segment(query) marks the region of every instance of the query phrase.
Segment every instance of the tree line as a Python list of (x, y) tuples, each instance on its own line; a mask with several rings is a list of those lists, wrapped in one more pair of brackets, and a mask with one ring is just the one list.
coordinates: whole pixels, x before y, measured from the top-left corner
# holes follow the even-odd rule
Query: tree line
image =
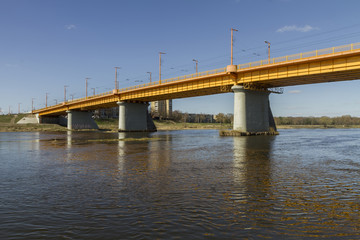
[(228, 114), (220, 113), (215, 115), (207, 114), (199, 113), (201, 114), (193, 114), (185, 112), (184, 113), (178, 110), (172, 111), (172, 115), (171, 119), (176, 122), (200, 123), (232, 123), (233, 119), (233, 114)]
[[(319, 117), (274, 117), (276, 125), (320, 125), (324, 126), (341, 125), (347, 126), (356, 125), (360, 125), (360, 117), (356, 117), (349, 115), (344, 115), (337, 117), (329, 117), (325, 116)], [(176, 122), (203, 123), (224, 123), (229, 124), (233, 123), (233, 114), (229, 114), (219, 113), (215, 115), (205, 114), (202, 113), (198, 114), (194, 114), (178, 111), (180, 110), (176, 110), (172, 112), (172, 120)]]
[(348, 115), (342, 115), (344, 116), (336, 117), (328, 117), (324, 116), (320, 117), (274, 117), (276, 125), (321, 125), (325, 126), (338, 125), (347, 125), (345, 126), (354, 125), (360, 125), (360, 117), (355, 117)]

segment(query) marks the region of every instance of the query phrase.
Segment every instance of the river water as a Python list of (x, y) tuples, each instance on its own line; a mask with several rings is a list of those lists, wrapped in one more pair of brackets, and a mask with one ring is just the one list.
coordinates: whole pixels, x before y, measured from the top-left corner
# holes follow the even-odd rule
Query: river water
[(0, 239), (7, 239), (303, 239), (316, 238), (339, 239), (360, 239), (360, 129), (300, 130), (280, 130), (280, 136), (219, 137), (217, 130), (189, 130), (134, 134), (95, 132), (48, 133), (44, 132), (22, 133), (0, 133)]

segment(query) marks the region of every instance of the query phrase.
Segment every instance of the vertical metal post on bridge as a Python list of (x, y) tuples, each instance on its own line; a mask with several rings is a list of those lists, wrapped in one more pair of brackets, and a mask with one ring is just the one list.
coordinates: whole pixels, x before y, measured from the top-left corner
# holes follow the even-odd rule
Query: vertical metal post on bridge
[(152, 81), (152, 72), (146, 72), (149, 73), (150, 77), (150, 84)]
[(120, 88), (119, 87), (119, 86), (117, 78), (117, 70), (121, 68), (119, 67), (114, 67), (115, 69), (115, 90)]
[(233, 31), (239, 31), (236, 29), (231, 28), (231, 65), (233, 65)]
[(86, 99), (88, 96), (88, 80), (91, 78), (85, 78), (86, 82)]
[(167, 54), (163, 52), (159, 52), (159, 84), (161, 84), (161, 55), (163, 54)]

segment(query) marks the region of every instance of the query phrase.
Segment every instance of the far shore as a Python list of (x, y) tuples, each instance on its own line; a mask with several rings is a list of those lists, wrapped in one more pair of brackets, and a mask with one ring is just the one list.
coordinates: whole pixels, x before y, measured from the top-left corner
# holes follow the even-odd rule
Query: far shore
[[(2, 115), (0, 118), (0, 132), (21, 132), (56, 131), (68, 131), (66, 127), (55, 124), (15, 124), (22, 116), (13, 115), (13, 117), (6, 115)], [(153, 120), (156, 126), (158, 131), (169, 130), (176, 130), (199, 129), (216, 129), (221, 130), (232, 129), (232, 124), (228, 123), (198, 123), (176, 122), (169, 120)], [(299, 129), (303, 128), (310, 129), (327, 129), (334, 128), (338, 129), (353, 128), (360, 128), (360, 125), (277, 125), (277, 129)], [(102, 119), (100, 120), (96, 120), (100, 131), (117, 132), (118, 130), (118, 119)], [(77, 130), (80, 131), (85, 131), (83, 130)]]
[(360, 128), (360, 125), (277, 125), (277, 129), (303, 129), (301, 128), (310, 129), (333, 129), (331, 128), (337, 129)]
[[(40, 131), (45, 132), (59, 132), (68, 131), (66, 127), (55, 124), (20, 124), (4, 123), (0, 123), (0, 132), (36, 132)], [(180, 130), (199, 129), (216, 129), (221, 130), (228, 129), (232, 129), (232, 126), (230, 124), (210, 123), (184, 123), (164, 122), (154, 121), (158, 131)], [(329, 129), (334, 128), (338, 129), (355, 128), (360, 128), (360, 125), (333, 125), (329, 126), (317, 125), (279, 125), (276, 129)], [(101, 131), (114, 132), (118, 131), (118, 124), (106, 124), (98, 123), (99, 129)], [(78, 131), (85, 131), (83, 130), (75, 130)]]

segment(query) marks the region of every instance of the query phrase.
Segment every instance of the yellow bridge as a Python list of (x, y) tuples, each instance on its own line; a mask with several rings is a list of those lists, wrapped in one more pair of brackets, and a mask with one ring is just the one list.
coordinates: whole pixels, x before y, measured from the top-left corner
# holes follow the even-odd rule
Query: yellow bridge
[(119, 102), (136, 103), (198, 96), (231, 92), (233, 86), (240, 86), (244, 89), (248, 89), (252, 91), (267, 91), (272, 88), (282, 87), (295, 85), (319, 83), (360, 79), (360, 43), (346, 45), (270, 59), (238, 65), (230, 65), (226, 67), (218, 69), (164, 80), (111, 91), (88, 97), (65, 102), (55, 105), (32, 111), (40, 116), (52, 116), (63, 115), (68, 111), (76, 110), (83, 111), (116, 106)]

